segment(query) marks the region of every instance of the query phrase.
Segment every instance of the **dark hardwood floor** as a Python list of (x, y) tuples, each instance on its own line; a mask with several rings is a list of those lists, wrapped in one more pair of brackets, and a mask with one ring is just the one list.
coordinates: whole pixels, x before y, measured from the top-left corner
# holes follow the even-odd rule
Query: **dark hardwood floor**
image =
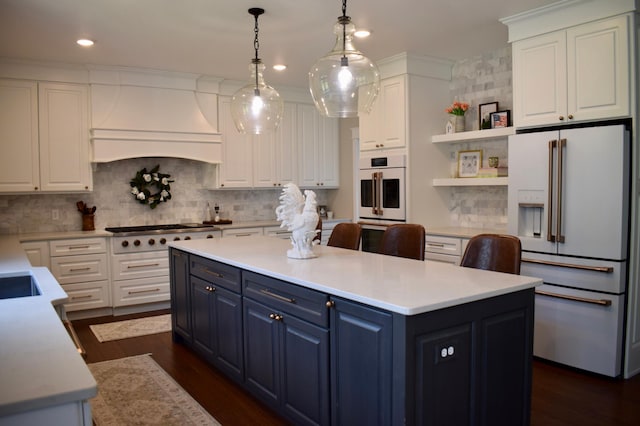
[[(87, 363), (91, 363), (151, 352), (153, 358), (166, 371), (195, 399), (224, 426), (269, 425), (284, 425), (288, 423), (275, 414), (185, 347), (172, 341), (170, 332), (103, 343), (99, 343), (89, 328), (91, 324), (123, 320), (164, 313), (169, 311), (157, 311), (150, 313), (113, 317), (104, 317), (73, 321), (75, 329), (87, 352)], [(616, 380), (577, 371), (538, 360), (534, 360), (531, 425), (544, 426), (578, 425), (583, 426), (635, 426), (640, 424), (640, 374), (628, 380)]]

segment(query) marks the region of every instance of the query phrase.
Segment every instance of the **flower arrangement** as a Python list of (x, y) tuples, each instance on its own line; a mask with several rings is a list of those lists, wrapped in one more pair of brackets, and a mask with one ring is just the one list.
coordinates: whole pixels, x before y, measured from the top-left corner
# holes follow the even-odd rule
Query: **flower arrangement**
[(469, 104), (464, 102), (454, 101), (452, 105), (444, 110), (446, 111), (446, 112), (453, 115), (460, 116), (464, 116), (465, 112), (469, 109)]
[(160, 202), (165, 202), (171, 199), (170, 184), (175, 181), (169, 179), (171, 175), (167, 174), (159, 173), (159, 164), (149, 171), (145, 168), (137, 172), (135, 177), (130, 181), (131, 193), (137, 201), (142, 204), (149, 205), (151, 209), (155, 209)]

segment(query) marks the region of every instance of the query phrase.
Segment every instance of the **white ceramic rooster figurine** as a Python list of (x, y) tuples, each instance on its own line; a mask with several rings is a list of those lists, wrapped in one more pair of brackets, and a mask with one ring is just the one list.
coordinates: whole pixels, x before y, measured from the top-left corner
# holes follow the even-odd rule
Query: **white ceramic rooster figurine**
[(316, 194), (310, 190), (305, 190), (304, 196), (296, 184), (288, 183), (284, 187), (280, 196), (280, 204), (276, 209), (277, 220), (281, 221), (281, 227), (293, 232), (291, 238), (293, 248), (287, 251), (287, 256), (291, 258), (302, 259), (312, 258), (316, 257), (312, 250), (313, 240), (317, 233), (316, 227), (319, 219), (316, 207)]

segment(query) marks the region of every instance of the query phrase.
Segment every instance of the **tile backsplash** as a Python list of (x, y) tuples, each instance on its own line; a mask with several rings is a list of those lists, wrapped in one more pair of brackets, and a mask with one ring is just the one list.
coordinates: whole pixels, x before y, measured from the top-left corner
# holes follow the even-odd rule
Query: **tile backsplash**
[[(94, 189), (91, 193), (60, 194), (0, 195), (0, 234), (36, 232), (74, 231), (82, 229), (82, 215), (77, 211), (76, 202), (82, 200), (89, 206), (96, 206), (95, 229), (102, 229), (109, 226), (143, 225), (163, 223), (200, 222), (204, 221), (207, 202), (211, 204), (212, 212), (215, 202), (221, 207), (221, 217), (237, 222), (261, 220), (275, 220), (275, 209), (279, 203), (280, 189), (250, 190), (208, 190), (206, 184), (208, 164), (196, 161), (173, 158), (140, 158), (97, 164), (93, 173)], [(175, 181), (171, 185), (171, 200), (152, 209), (136, 201), (130, 191), (129, 181), (134, 177), (137, 171), (146, 167), (148, 170), (160, 164), (160, 172), (170, 174)], [(316, 190), (318, 205), (326, 204), (328, 190)]]
[[(498, 101), (500, 110), (512, 110), (512, 67), (511, 46), (454, 63), (450, 85), (451, 98), (470, 103), (470, 107), (465, 116), (465, 130), (479, 130), (478, 104)], [(451, 226), (489, 228), (505, 228), (507, 223), (507, 186), (481, 187), (451, 187), (449, 204)], [(501, 166), (508, 166), (508, 156), (506, 139), (502, 139), (480, 143), (467, 143), (451, 145), (451, 165), (455, 169), (456, 160), (455, 151), (481, 149), (483, 153), (483, 167), (488, 167), (487, 160), (490, 156), (499, 156)]]

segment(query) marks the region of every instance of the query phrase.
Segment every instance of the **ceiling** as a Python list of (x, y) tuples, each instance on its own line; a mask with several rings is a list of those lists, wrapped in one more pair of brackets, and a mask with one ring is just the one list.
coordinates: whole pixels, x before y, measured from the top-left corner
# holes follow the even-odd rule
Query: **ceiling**
[[(313, 63), (331, 49), (335, 41), (332, 28), (341, 12), (342, 3), (338, 0), (0, 0), (0, 56), (43, 61), (135, 67), (204, 74), (237, 80), (247, 80), (249, 62), (253, 55), (253, 17), (246, 11), (251, 7), (263, 7), (267, 12), (259, 18), (260, 56), (267, 67), (265, 78), (268, 84), (307, 87), (307, 72)], [(371, 37), (355, 42), (357, 48), (374, 61), (404, 52), (454, 60), (471, 57), (506, 46), (508, 29), (497, 19), (552, 3), (558, 0), (350, 0), (347, 4), (347, 13), (358, 28), (364, 27), (372, 31)], [(78, 47), (74, 41), (82, 37), (92, 38), (97, 43), (90, 49)], [(276, 63), (285, 63), (288, 70), (279, 73), (269, 68)]]

